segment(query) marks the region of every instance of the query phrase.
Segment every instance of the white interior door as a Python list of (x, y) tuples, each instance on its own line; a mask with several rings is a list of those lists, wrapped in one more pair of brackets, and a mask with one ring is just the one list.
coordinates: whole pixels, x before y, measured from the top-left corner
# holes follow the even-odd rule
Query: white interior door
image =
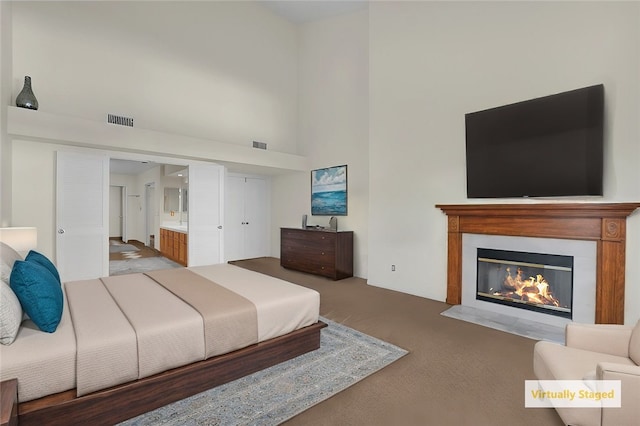
[(231, 176), (227, 176), (225, 196), (225, 257), (227, 261), (242, 259), (244, 258), (244, 235), (245, 229), (244, 204), (244, 197), (245, 177)]
[(62, 279), (66, 281), (94, 278), (108, 275), (108, 236), (109, 226), (108, 207), (109, 185), (109, 161), (107, 156), (72, 152), (57, 151), (56, 192), (56, 262)]
[(223, 219), (222, 209), (224, 172), (223, 167), (211, 164), (189, 165), (189, 185), (188, 210), (189, 214), (188, 235), (188, 266), (196, 266), (223, 263), (223, 231), (222, 227)]
[(244, 216), (245, 220), (244, 245), (244, 258), (253, 258), (266, 256), (268, 253), (268, 225), (270, 221), (270, 211), (266, 180), (258, 178), (247, 178), (245, 185), (245, 199)]
[(258, 177), (236, 176), (228, 176), (226, 184), (225, 209), (225, 254), (227, 261), (268, 256), (269, 238), (270, 209), (269, 200), (269, 188), (267, 179)]

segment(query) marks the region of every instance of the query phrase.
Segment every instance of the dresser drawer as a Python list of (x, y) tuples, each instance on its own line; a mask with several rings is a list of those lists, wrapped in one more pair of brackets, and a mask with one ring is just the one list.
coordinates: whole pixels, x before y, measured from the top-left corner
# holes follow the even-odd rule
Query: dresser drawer
[(309, 273), (326, 276), (332, 278), (334, 277), (336, 271), (333, 259), (328, 256), (310, 257), (304, 257), (294, 253), (283, 253), (281, 256), (281, 266), (287, 268)]
[(303, 231), (297, 232), (287, 231), (283, 232), (283, 241), (287, 241), (293, 244), (296, 243), (301, 243), (305, 245), (323, 247), (334, 246), (336, 242), (336, 237), (335, 233), (311, 230), (309, 231)]
[(332, 264), (324, 264), (326, 265), (318, 264), (313, 264), (312, 266), (307, 272), (318, 275), (325, 276), (329, 278), (333, 278), (335, 274), (335, 266)]
[(353, 276), (353, 232), (341, 232), (321, 231), (313, 229), (308, 230), (288, 228), (281, 228), (281, 266), (287, 268), (328, 277), (335, 280)]
[(316, 257), (327, 256), (334, 257), (336, 251), (334, 245), (329, 245), (326, 247), (320, 247), (311, 245), (307, 245), (302, 243), (295, 243), (293, 244), (286, 244), (281, 247), (281, 253), (290, 253), (293, 255), (298, 255), (304, 257)]

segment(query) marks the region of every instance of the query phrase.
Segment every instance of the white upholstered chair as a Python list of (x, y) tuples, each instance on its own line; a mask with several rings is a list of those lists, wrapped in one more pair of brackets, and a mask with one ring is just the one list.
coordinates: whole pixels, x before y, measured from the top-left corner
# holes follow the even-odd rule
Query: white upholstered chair
[(621, 408), (555, 408), (566, 425), (583, 426), (615, 426), (640, 425), (640, 321), (634, 326), (572, 323), (566, 326), (566, 345), (542, 341), (535, 344), (533, 366), (536, 377), (541, 380), (621, 380)]

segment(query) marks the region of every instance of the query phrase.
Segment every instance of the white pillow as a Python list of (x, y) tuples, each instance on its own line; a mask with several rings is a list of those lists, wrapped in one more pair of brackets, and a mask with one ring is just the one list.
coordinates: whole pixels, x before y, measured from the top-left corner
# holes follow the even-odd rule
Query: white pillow
[(22, 308), (18, 299), (8, 284), (3, 279), (0, 283), (0, 344), (9, 345), (14, 341), (18, 333), (23, 317)]
[(17, 260), (23, 260), (23, 257), (16, 251), (12, 247), (1, 241), (0, 242), (0, 259), (1, 263), (5, 263), (11, 268), (13, 267), (13, 263)]
[(10, 274), (11, 276), (12, 269), (8, 264), (3, 261), (0, 261), (0, 280), (5, 281), (3, 282), (9, 283), (10, 281)]
[(0, 279), (8, 283), (10, 282), (10, 277), (13, 265), (16, 260), (23, 260), (22, 256), (16, 252), (13, 248), (3, 242), (0, 241)]

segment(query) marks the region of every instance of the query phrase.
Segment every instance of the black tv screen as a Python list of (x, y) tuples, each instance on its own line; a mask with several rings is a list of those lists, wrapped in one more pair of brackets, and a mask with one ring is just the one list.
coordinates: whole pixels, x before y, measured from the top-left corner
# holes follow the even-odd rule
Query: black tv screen
[(603, 84), (579, 89), (471, 113), (465, 115), (466, 145), (467, 198), (547, 197), (562, 196), (594, 196), (603, 195), (603, 147), (604, 89)]

